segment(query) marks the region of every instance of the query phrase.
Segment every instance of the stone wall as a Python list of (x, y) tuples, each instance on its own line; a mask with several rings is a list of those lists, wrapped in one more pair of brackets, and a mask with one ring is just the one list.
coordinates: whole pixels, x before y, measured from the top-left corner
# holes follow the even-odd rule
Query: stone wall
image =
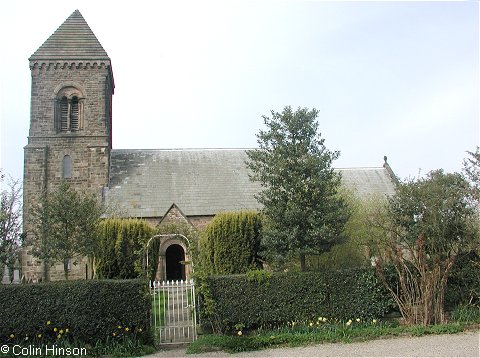
[[(113, 93), (112, 77), (109, 63), (50, 63), (46, 62), (31, 64), (32, 81), (30, 130), (27, 145), (24, 150), (24, 215), (23, 219), (24, 231), (28, 236), (32, 234), (31, 210), (44, 190), (51, 192), (64, 180), (69, 181), (75, 187), (82, 191), (93, 192), (101, 201), (104, 187), (108, 185), (108, 179), (111, 142), (111, 97)], [(75, 86), (83, 95), (83, 125), (80, 131), (59, 131), (55, 124), (55, 116), (56, 94), (60, 89), (69, 86)], [(22, 273), (27, 280), (37, 280), (41, 278), (44, 271), (43, 263), (31, 255), (31, 248), (27, 248), (22, 251)], [(86, 278), (87, 258), (77, 257), (72, 259), (70, 278)], [(63, 279), (64, 274), (63, 262), (48, 269), (51, 280)], [(72, 166), (71, 177), (64, 179), (63, 157), (67, 155), (71, 157)]]

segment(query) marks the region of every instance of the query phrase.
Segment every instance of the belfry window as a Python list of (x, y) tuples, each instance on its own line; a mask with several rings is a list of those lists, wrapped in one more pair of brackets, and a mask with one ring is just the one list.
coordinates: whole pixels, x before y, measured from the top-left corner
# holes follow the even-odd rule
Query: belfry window
[(66, 87), (60, 91), (57, 95), (55, 110), (55, 128), (60, 132), (68, 132), (81, 130), (83, 127), (83, 98), (80, 97), (78, 91), (73, 87)]

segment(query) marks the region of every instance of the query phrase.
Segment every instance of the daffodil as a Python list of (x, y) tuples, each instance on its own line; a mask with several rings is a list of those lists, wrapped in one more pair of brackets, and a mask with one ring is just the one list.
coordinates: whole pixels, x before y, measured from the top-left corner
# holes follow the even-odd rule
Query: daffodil
[(69, 332), (69, 328), (66, 328), (65, 331), (65, 333), (68, 333)]
[(346, 324), (348, 326), (350, 326), (352, 324), (352, 320), (348, 320)]
[(238, 336), (242, 336), (243, 332), (242, 334), (242, 331), (238, 331), (237, 334)]
[(61, 334), (58, 334), (57, 337), (57, 339), (60, 339), (61, 338)]
[(125, 327), (125, 331), (128, 332), (129, 330), (129, 328), (127, 327)]
[(113, 331), (112, 336), (114, 336), (115, 338), (116, 334), (115, 331), (114, 333)]
[(117, 326), (118, 330), (119, 329), (123, 328), (121, 326)]
[(41, 338), (42, 336), (42, 334), (37, 334), (37, 338)]
[(356, 322), (360, 322), (360, 318), (358, 318), (357, 317)]
[(11, 335), (8, 337), (13, 338), (16, 336), (14, 334), (9, 334)]
[(376, 318), (375, 320), (374, 318), (372, 321), (373, 324), (376, 324), (377, 322)]
[(55, 332), (59, 331), (58, 330), (55, 326), (54, 331)]

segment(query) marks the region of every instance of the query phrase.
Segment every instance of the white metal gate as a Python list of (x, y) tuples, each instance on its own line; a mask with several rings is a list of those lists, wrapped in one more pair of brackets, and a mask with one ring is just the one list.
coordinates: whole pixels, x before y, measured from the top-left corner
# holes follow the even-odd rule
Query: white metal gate
[(150, 283), (150, 290), (152, 301), (152, 327), (154, 327), (155, 337), (159, 344), (174, 344), (192, 342), (197, 338), (196, 323), (197, 319), (196, 312), (196, 297), (194, 284), (193, 280), (182, 281), (154, 281)]

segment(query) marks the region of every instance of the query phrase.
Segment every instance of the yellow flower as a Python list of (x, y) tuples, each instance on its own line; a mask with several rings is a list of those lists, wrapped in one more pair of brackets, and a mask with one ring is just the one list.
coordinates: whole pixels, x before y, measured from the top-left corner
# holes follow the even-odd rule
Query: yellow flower
[(350, 326), (352, 324), (352, 320), (348, 320), (346, 324), (348, 326)]
[(60, 339), (61, 338), (61, 334), (58, 334), (57, 337), (57, 339)]
[(11, 335), (8, 337), (13, 338), (16, 336), (14, 334), (9, 334)]
[(324, 316), (322, 321), (324, 322), (327, 322), (327, 318), (325, 317)]
[(357, 317), (356, 322), (360, 322), (360, 318), (358, 318)]
[(128, 332), (129, 330), (129, 328), (127, 327), (125, 327), (125, 331)]
[(310, 327), (314, 326), (313, 325), (313, 322), (310, 322)]
[(50, 325), (51, 323), (51, 321), (47, 321), (46, 324), (46, 325)]
[(58, 332), (56, 331), (58, 330), (55, 326), (54, 331), (54, 332)]
[(238, 331), (237, 334), (238, 336), (242, 336), (243, 332), (242, 334), (242, 331)]
[(37, 334), (37, 337), (40, 338), (42, 337), (42, 334)]
[(142, 328), (139, 328), (138, 331), (141, 332), (142, 332)]
[(117, 326), (118, 330), (119, 329), (123, 328), (121, 326)]
[(377, 322), (376, 318), (375, 320), (374, 318), (372, 321), (373, 324), (376, 324)]
[(319, 321), (323, 321), (323, 317), (319, 317), (318, 320)]
[(115, 331), (114, 333), (113, 331), (112, 336), (114, 336), (115, 338), (116, 334)]
[(62, 328), (59, 332), (61, 334), (65, 333), (64, 332)]
[(69, 332), (69, 328), (66, 328), (65, 331), (65, 333), (68, 333)]

